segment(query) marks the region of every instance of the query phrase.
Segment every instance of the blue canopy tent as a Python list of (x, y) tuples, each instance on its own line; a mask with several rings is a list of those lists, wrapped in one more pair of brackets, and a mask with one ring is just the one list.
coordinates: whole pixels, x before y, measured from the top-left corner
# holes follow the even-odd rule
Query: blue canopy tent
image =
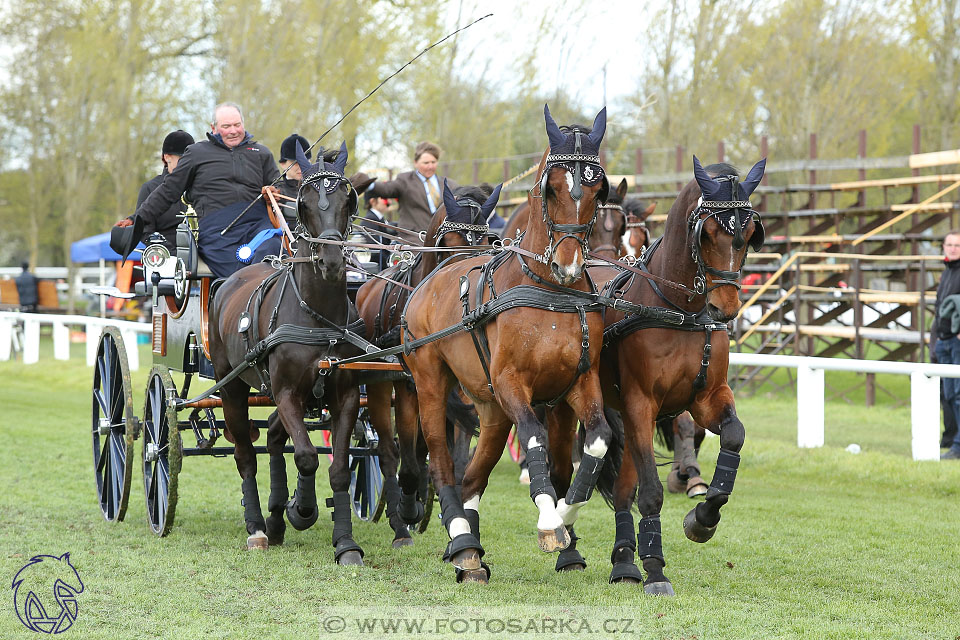
[[(76, 263), (85, 263), (103, 261), (121, 261), (122, 257), (109, 246), (111, 232), (106, 232), (71, 243), (70, 260)], [(140, 250), (146, 247), (141, 242), (128, 259), (139, 262), (141, 258)]]
[[(109, 246), (111, 232), (106, 232), (71, 243), (70, 260), (75, 263), (99, 262), (100, 268), (100, 286), (104, 285), (106, 281), (106, 261), (117, 262), (123, 258)], [(141, 250), (146, 247), (140, 242), (127, 259), (137, 262), (141, 261)], [(106, 301), (104, 296), (100, 296), (100, 313), (102, 318), (105, 314), (105, 307)]]

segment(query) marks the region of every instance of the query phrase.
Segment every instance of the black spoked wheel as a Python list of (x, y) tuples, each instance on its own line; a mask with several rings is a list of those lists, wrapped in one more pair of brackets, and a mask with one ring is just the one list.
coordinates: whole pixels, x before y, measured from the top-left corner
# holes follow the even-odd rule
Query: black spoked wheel
[(131, 483), (133, 446), (135, 423), (130, 376), (126, 351), (118, 329), (108, 326), (100, 337), (93, 379), (92, 423), (93, 458), (99, 503), (104, 518), (109, 521), (122, 521), (127, 507)]
[(176, 396), (176, 388), (166, 367), (155, 365), (151, 371), (146, 393), (143, 427), (143, 458), (144, 484), (148, 522), (153, 532), (161, 537), (168, 534), (173, 524), (177, 499), (177, 485), (182, 459), (181, 439), (177, 423), (176, 410), (168, 405), (168, 399)]
[[(350, 462), (351, 478), (350, 490), (353, 500), (355, 513), (361, 520), (368, 521), (375, 520), (383, 510), (381, 503), (383, 496), (382, 492), (383, 478), (379, 462), (379, 457), (375, 455), (367, 456), (351, 456)], [(362, 437), (358, 440), (357, 447), (365, 447), (369, 445), (366, 437)]]

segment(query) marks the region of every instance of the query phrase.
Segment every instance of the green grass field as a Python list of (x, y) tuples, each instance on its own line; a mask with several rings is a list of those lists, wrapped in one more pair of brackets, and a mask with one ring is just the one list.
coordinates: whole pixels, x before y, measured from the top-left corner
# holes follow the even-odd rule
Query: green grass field
[[(680, 521), (695, 502), (677, 495), (666, 495), (662, 516), (666, 570), (676, 589), (676, 598), (645, 597), (640, 587), (607, 584), (614, 515), (597, 496), (582, 512), (577, 528), (588, 569), (582, 574), (556, 575), (553, 558), (537, 550), (535, 529), (536, 511), (509, 458), (500, 461), (481, 505), (483, 539), (492, 573), (490, 585), (456, 585), (451, 568), (439, 561), (446, 539), (438, 520), (408, 549), (392, 550), (389, 525), (355, 522), (355, 536), (366, 552), (366, 568), (341, 568), (333, 565), (328, 516), (305, 533), (288, 529), (286, 545), (263, 552), (246, 552), (238, 476), (232, 458), (184, 459), (175, 527), (168, 537), (157, 540), (146, 527), (139, 447), (126, 522), (106, 523), (97, 508), (89, 431), (92, 370), (83, 365), (81, 345), (70, 362), (54, 362), (46, 350), (40, 365), (0, 363), (0, 574), (7, 584), (32, 555), (69, 553), (84, 582), (77, 621), (62, 637), (93, 638), (184, 638), (483, 637), (509, 634), (499, 626), (513, 620), (570, 619), (562, 634), (542, 625), (526, 637), (740, 638), (960, 638), (960, 579), (957, 551), (960, 546), (960, 464), (911, 461), (909, 409), (884, 401), (871, 409), (840, 403), (827, 403), (825, 448), (804, 451), (796, 447), (796, 400), (787, 394), (742, 398), (738, 406), (748, 434), (736, 487), (714, 540), (700, 546), (684, 538)], [(388, 615), (428, 621), (421, 630), (361, 633), (362, 619)], [(0, 615), (0, 639), (33, 637), (14, 614), (12, 590)], [(149, 354), (144, 347), (134, 381), (135, 404), (141, 412)], [(701, 454), (706, 477), (711, 476), (719, 439), (709, 438)], [(260, 473), (261, 499), (266, 502), (268, 473)], [(863, 446), (860, 456), (843, 451), (851, 441)], [(331, 493), (323, 478), (317, 485), (322, 499)], [(892, 377), (883, 384), (906, 385)]]

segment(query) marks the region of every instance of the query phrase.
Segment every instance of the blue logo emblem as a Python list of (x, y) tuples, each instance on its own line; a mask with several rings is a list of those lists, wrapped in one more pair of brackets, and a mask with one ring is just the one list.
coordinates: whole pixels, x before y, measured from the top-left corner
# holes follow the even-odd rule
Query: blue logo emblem
[(58, 634), (70, 628), (76, 619), (78, 611), (76, 596), (83, 591), (84, 586), (77, 571), (70, 562), (69, 552), (61, 556), (41, 555), (35, 556), (16, 573), (11, 586), (14, 593), (14, 601), (16, 613), (22, 624), (32, 631), (47, 634)]

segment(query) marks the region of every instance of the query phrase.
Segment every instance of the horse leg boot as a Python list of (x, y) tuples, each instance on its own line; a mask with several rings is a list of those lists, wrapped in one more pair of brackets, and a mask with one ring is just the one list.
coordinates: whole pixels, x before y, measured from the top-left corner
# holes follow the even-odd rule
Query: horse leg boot
[(270, 545), (281, 545), (284, 540), (286, 525), (283, 515), (289, 497), (284, 456), (282, 454), (270, 456), (270, 493), (268, 504), (269, 515), (266, 522), (266, 530)]
[(643, 581), (643, 576), (635, 563), (636, 542), (634, 536), (634, 522), (632, 514), (629, 510), (615, 512), (616, 532), (615, 541), (611, 557), (612, 568), (609, 580), (610, 583), (629, 583), (636, 584)]
[(298, 473), (297, 487), (293, 499), (287, 502), (286, 509), (287, 517), (293, 527), (300, 531), (307, 529), (317, 521), (319, 514), (316, 498), (315, 485), (315, 474), (305, 475)]
[(352, 539), (352, 512), (353, 508), (352, 499), (348, 491), (335, 491), (332, 498), (327, 499), (326, 505), (333, 508), (332, 519), (333, 523), (332, 542), (335, 549), (335, 561), (340, 565), (352, 565), (363, 566), (363, 549)]
[(647, 594), (656, 595), (675, 595), (672, 585), (663, 572), (665, 565), (662, 548), (660, 515), (656, 514), (642, 517), (638, 528), (637, 541), (637, 550), (642, 562), (644, 570), (647, 574), (647, 578), (644, 582), (644, 590)]
[(402, 493), (398, 482), (395, 477), (389, 476), (384, 478), (383, 493), (386, 505), (385, 510), (389, 523), (395, 534), (392, 544), (394, 549), (412, 545), (413, 541), (407, 526), (398, 512), (398, 508), (401, 501)]
[(244, 518), (246, 525), (246, 529), (249, 535), (247, 541), (247, 548), (251, 550), (256, 549), (266, 549), (269, 545), (268, 537), (265, 533), (266, 525), (261, 511), (255, 474), (242, 479), (242, 488), (244, 512)]
[(556, 572), (567, 571), (581, 571), (585, 570), (587, 565), (585, 560), (576, 548), (576, 544), (579, 538), (575, 533), (574, 526), (566, 526), (567, 533), (570, 539), (570, 545), (559, 553), (556, 561), (555, 568)]
[(721, 444), (714, 476), (706, 495), (706, 500), (695, 507), (684, 518), (683, 525), (686, 536), (691, 540), (697, 542), (706, 542), (711, 539), (720, 520), (720, 509), (728, 500), (733, 489), (740, 460), (739, 452), (742, 447), (744, 432), (743, 426), (735, 414), (731, 404), (724, 411), (725, 415), (721, 427)]
[[(444, 555), (455, 568), (458, 582), (463, 581), (466, 572), (470, 572), (469, 581), (477, 581), (472, 572), (480, 571), (482, 567), (481, 558), (485, 553), (477, 536), (473, 532), (473, 528), (455, 486), (447, 485), (439, 489), (438, 494), (441, 510), (441, 516), (442, 522), (451, 540)], [(475, 516), (477, 534), (479, 531), (479, 518), (477, 510), (471, 509)]]

